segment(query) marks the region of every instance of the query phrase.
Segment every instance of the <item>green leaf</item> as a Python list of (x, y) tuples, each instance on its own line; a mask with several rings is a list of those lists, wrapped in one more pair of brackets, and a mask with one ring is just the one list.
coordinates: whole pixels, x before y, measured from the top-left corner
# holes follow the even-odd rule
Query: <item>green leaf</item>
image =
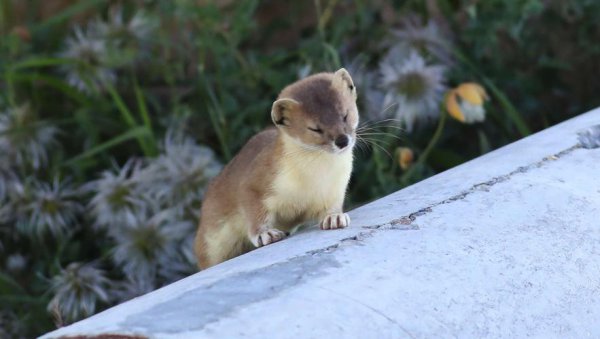
[(231, 155), (228, 144), (224, 129), (222, 128), (225, 123), (224, 113), (220, 104), (212, 88), (206, 79), (203, 76), (202, 80), (211, 101), (213, 107), (208, 109), (209, 114), (212, 125), (216, 133), (220, 143), (223, 154), (226, 160), (231, 159)]
[(505, 112), (515, 125), (517, 129), (522, 136), (527, 136), (531, 134), (531, 131), (522, 117), (518, 111), (511, 102), (503, 91), (500, 90), (492, 81), (485, 77), (482, 78), (485, 87), (489, 88), (493, 95), (498, 101), (503, 108)]
[(139, 86), (136, 80), (134, 80), (134, 90), (139, 111), (143, 121), (144, 125), (150, 133), (151, 144), (150, 146), (152, 153), (151, 155), (156, 155), (156, 143), (155, 139), (153, 135), (153, 130), (151, 121), (145, 99), (142, 90)]
[(72, 158), (65, 162), (65, 166), (71, 165), (79, 161), (93, 156), (103, 152), (124, 142), (128, 141), (132, 139), (138, 139), (146, 137), (150, 135), (150, 131), (144, 126), (139, 126), (128, 131), (107, 141), (88, 150)]
[(38, 298), (40, 297), (36, 297), (24, 295), (0, 295), (0, 304), (27, 304), (44, 304), (48, 301)]
[(429, 162), (434, 166), (440, 168), (449, 168), (454, 167), (463, 163), (469, 159), (463, 155), (448, 149), (441, 149), (439, 148), (432, 150), (430, 157), (431, 161)]
[(53, 66), (68, 64), (74, 64), (78, 62), (77, 60), (62, 58), (51, 58), (47, 57), (39, 58), (35, 57), (11, 65), (10, 70), (14, 72), (15, 71), (23, 69)]
[(32, 74), (28, 73), (21, 74), (17, 73), (18, 74), (11, 74), (11, 81), (28, 82), (41, 81), (45, 84), (58, 90), (79, 103), (80, 104), (86, 106), (91, 106), (92, 102), (88, 98), (86, 95), (80, 92), (61, 79), (57, 77), (52, 76), (43, 74), (35, 73)]
[(481, 154), (483, 154), (488, 153), (491, 149), (490, 143), (488, 138), (484, 131), (480, 130), (478, 130), (478, 134), (480, 149)]
[(5, 273), (1, 272), (0, 273), (0, 295), (24, 294), (26, 294), (26, 291), (9, 275)]
[[(108, 91), (110, 95), (126, 123), (132, 128), (136, 128), (138, 125), (132, 113), (125, 103), (124, 101), (117, 91), (114, 86), (108, 83), (105, 83), (106, 90)], [(147, 142), (146, 137), (137, 137), (138, 143), (146, 156), (150, 156), (155, 153), (151, 147)], [(150, 129), (145, 128), (149, 136), (153, 135), (152, 134)]]
[(32, 31), (34, 34), (39, 31), (50, 30), (54, 26), (70, 19), (78, 14), (99, 6), (104, 4), (107, 2), (104, 0), (81, 0), (76, 2), (71, 6), (67, 8), (62, 10), (55, 15), (32, 27)]
[(323, 47), (325, 52), (325, 56), (329, 55), (330, 59), (331, 57), (332, 66), (337, 68), (341, 66), (341, 61), (338, 53), (335, 48), (328, 43), (323, 43)]
[(138, 126), (131, 112), (123, 100), (114, 87), (110, 84), (106, 83), (105, 86), (110, 95), (126, 123), (131, 127)]

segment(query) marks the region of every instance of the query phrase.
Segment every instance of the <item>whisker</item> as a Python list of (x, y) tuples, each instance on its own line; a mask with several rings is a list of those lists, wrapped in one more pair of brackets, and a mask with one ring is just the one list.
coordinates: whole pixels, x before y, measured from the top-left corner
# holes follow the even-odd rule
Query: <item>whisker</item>
[(362, 136), (371, 136), (375, 137), (380, 136), (385, 136), (393, 138), (399, 140), (403, 140), (403, 138), (392, 133), (384, 132), (361, 132), (363, 133), (358, 133)]
[(387, 119), (372, 120), (368, 120), (363, 122), (363, 125), (370, 126), (388, 122), (392, 122), (397, 123), (399, 124), (403, 122), (403, 120), (395, 118), (385, 118)]
[[(382, 138), (382, 134), (376, 133), (360, 133), (359, 135), (363, 138), (378, 141), (385, 142), (389, 142), (389, 140), (385, 140), (385, 138)], [(400, 140), (400, 137), (397, 136), (392, 134), (393, 137), (396, 137), (393, 139), (397, 139)]]
[[(380, 133), (391, 133), (386, 131), (385, 132), (385, 128), (378, 129), (372, 128), (368, 128), (370, 129), (361, 129), (357, 130), (357, 133), (371, 132)], [(404, 130), (400, 129), (392, 129), (394, 128), (390, 129), (395, 133), (403, 134)]]
[(389, 143), (379, 143), (375, 140), (369, 139), (365, 139), (368, 145), (377, 145), (383, 147), (389, 146)]
[(366, 147), (364, 141), (359, 139), (357, 139), (357, 142), (355, 144), (357, 148), (364, 155), (368, 154), (367, 153), (367, 150), (364, 148)]
[(393, 159), (390, 153), (381, 145), (374, 141), (374, 140), (362, 137), (359, 139), (366, 145), (372, 149), (375, 150), (374, 146), (375, 147), (376, 147), (385, 153), (389, 158), (391, 160)]
[(390, 127), (400, 129), (405, 129), (399, 126), (400, 122), (394, 123), (395, 122), (385, 121), (377, 121), (375, 122), (370, 122), (362, 124), (362, 125), (358, 127), (362, 129), (367, 128), (379, 128)]
[(389, 105), (389, 106), (384, 108), (378, 115), (383, 115), (389, 110), (393, 107), (399, 105), (399, 103), (397, 102), (395, 102)]
[(390, 153), (382, 146), (376, 143), (371, 143), (372, 146), (375, 146), (386, 154), (391, 161), (392, 159), (392, 157)]
[(357, 128), (357, 130), (365, 130), (382, 129), (389, 128), (396, 129), (402, 131), (406, 130), (405, 129), (399, 126), (397, 125), (399, 124), (389, 123), (389, 122), (394, 120), (396, 119), (385, 119), (387, 120), (373, 121), (367, 121)]

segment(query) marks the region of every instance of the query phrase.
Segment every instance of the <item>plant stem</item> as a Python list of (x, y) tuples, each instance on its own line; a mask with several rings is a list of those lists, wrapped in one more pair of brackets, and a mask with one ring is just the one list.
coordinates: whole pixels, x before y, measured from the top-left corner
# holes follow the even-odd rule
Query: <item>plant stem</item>
[(442, 134), (445, 125), (446, 117), (447, 113), (443, 109), (436, 129), (433, 135), (425, 149), (421, 154), (418, 159), (416, 163), (414, 164), (400, 177), (400, 182), (405, 185), (412, 176), (417, 168), (421, 167), (425, 162), (433, 149), (439, 140)]
[(522, 137), (523, 136), (527, 136), (531, 134), (531, 131), (524, 119), (509, 99), (507, 95), (501, 90), (487, 77), (476, 67), (474, 63), (470, 61), (468, 57), (457, 48), (452, 48), (448, 47), (448, 48), (458, 60), (468, 67), (475, 73), (480, 76), (484, 85), (489, 88), (493, 96), (495, 96), (499, 103), (504, 108), (505, 112), (512, 121)]

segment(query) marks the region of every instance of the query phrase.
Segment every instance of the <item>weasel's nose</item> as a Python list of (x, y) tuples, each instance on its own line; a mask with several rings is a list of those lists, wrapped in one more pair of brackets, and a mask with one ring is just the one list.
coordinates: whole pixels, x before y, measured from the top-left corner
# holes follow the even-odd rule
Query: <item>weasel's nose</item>
[(337, 147), (341, 149), (345, 148), (349, 143), (349, 139), (347, 135), (346, 134), (342, 134), (337, 137), (334, 142)]

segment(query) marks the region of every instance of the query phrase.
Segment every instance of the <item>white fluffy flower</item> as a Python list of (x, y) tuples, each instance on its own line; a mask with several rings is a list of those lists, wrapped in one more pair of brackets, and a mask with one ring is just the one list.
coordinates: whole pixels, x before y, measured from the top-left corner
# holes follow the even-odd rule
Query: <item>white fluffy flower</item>
[(180, 212), (189, 207), (193, 207), (197, 210), (203, 196), (207, 183), (218, 174), (222, 167), (220, 163), (215, 159), (214, 153), (210, 148), (195, 144), (192, 139), (168, 132), (164, 142), (163, 153), (149, 164), (140, 174), (138, 178), (151, 197), (160, 204), (176, 208)]
[(149, 15), (141, 11), (137, 11), (131, 18), (127, 20), (124, 17), (122, 7), (116, 7), (111, 11), (108, 21), (97, 20), (95, 27), (99, 36), (112, 42), (120, 45), (134, 43), (141, 44), (150, 40), (157, 26), (155, 21), (151, 19)]
[(61, 67), (66, 74), (68, 83), (81, 91), (91, 93), (103, 90), (106, 84), (113, 84), (116, 80), (116, 74), (114, 70), (107, 66), (107, 49), (105, 40), (98, 37), (97, 31), (90, 26), (86, 31), (79, 27), (75, 29), (74, 34), (65, 41), (66, 48), (60, 55), (64, 58), (70, 59), (72, 62)]
[(394, 114), (396, 118), (401, 121), (408, 131), (411, 131), (416, 121), (427, 122), (437, 119), (440, 113), (439, 106), (445, 90), (444, 81), (444, 67), (439, 65), (427, 65), (424, 59), (414, 50), (406, 50), (400, 47), (391, 49), (380, 65), (381, 85), (385, 92), (384, 107), (389, 108), (389, 112)]
[(9, 308), (0, 308), (0, 338), (7, 338), (22, 339), (27, 338), (24, 333), (28, 332), (27, 331), (22, 319), (15, 314), (16, 310), (12, 310)]
[(62, 236), (73, 228), (74, 224), (79, 213), (83, 210), (83, 206), (80, 201), (79, 192), (73, 188), (68, 182), (60, 182), (56, 178), (52, 184), (34, 181), (30, 186), (24, 188), (23, 196), (20, 201), (18, 200), (12, 202), (18, 211), (17, 222), (17, 227), (27, 234), (36, 235), (40, 237), (47, 232), (57, 237)]
[(178, 221), (174, 212), (165, 209), (150, 216), (142, 215), (138, 216), (138, 221), (135, 225), (124, 228), (113, 236), (116, 243), (113, 254), (113, 259), (132, 283), (137, 285), (137, 289), (141, 291), (148, 291), (156, 288), (159, 282), (158, 277), (170, 278), (164, 274), (169, 274), (181, 267), (182, 260), (181, 243), (188, 237), (193, 237), (193, 226), (188, 222)]
[(146, 203), (136, 181), (134, 179), (138, 172), (140, 163), (130, 159), (121, 169), (103, 171), (101, 178), (87, 184), (84, 188), (95, 192), (94, 196), (90, 202), (91, 211), (95, 219), (95, 225), (99, 227), (103, 227), (110, 231), (114, 231), (118, 232), (122, 227), (134, 225), (137, 222), (136, 215), (145, 209)]
[(152, 40), (153, 34), (157, 26), (155, 21), (147, 14), (141, 11), (137, 11), (131, 18), (126, 19), (120, 6), (113, 8), (110, 14), (109, 19), (105, 21), (98, 19), (94, 25), (99, 37), (105, 41), (107, 48), (107, 63), (114, 67), (121, 67), (131, 65), (132, 62), (139, 60)]
[(55, 137), (58, 131), (55, 127), (46, 122), (39, 120), (29, 105), (23, 105), (21, 106), (12, 108), (0, 113), (0, 153), (2, 153), (0, 159), (4, 162), (0, 167), (5, 168), (4, 173), (6, 175), (6, 170), (11, 165), (18, 166), (31, 165), (35, 170), (46, 164), (48, 158), (47, 151), (55, 142)]
[(433, 21), (429, 21), (425, 26), (419, 17), (410, 17), (402, 21), (402, 28), (392, 31), (392, 35), (394, 36), (395, 44), (399, 43), (404, 45), (426, 55), (431, 56), (436, 60), (447, 65), (452, 63), (451, 54), (449, 50), (450, 43), (449, 38), (443, 36), (438, 26)]
[(57, 275), (52, 278), (52, 285), (51, 290), (54, 295), (48, 306), (49, 312), (56, 312), (60, 318), (70, 322), (92, 315), (95, 311), (98, 302), (109, 302), (109, 297), (108, 292), (109, 282), (104, 273), (105, 272), (91, 264), (84, 265), (80, 263), (71, 263)]
[(7, 270), (10, 271), (16, 272), (21, 271), (26, 267), (27, 263), (27, 258), (22, 255), (18, 253), (7, 256), (5, 265)]

